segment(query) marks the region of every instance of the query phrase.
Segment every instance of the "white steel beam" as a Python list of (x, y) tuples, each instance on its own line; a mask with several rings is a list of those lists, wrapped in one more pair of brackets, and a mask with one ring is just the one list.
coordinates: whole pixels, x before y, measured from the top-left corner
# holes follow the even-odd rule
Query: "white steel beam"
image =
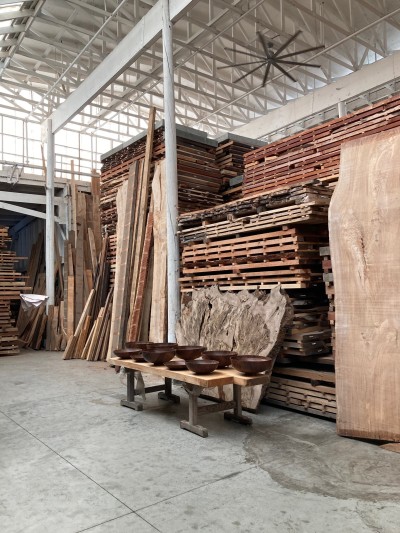
[(55, 258), (55, 227), (54, 204), (54, 174), (55, 152), (55, 136), (52, 130), (52, 123), (50, 118), (47, 123), (47, 155), (46, 178), (46, 238), (45, 254), (46, 276), (46, 294), (48, 297), (47, 306), (55, 305), (55, 266), (54, 262)]
[[(18, 205), (13, 204), (6, 202), (0, 201), (0, 208), (8, 211), (15, 212), (30, 216), (37, 218), (46, 219), (46, 213), (27, 208), (22, 207)], [(59, 223), (63, 223), (58, 217), (54, 217), (53, 221), (54, 220)]]
[(314, 91), (308, 95), (294, 100), (283, 106), (236, 129), (233, 133), (252, 138), (260, 138), (278, 131), (290, 125), (319, 113), (341, 102), (345, 102), (380, 86), (393, 81), (400, 76), (400, 52), (396, 52), (390, 56), (365, 67), (361, 70), (350, 74), (341, 78), (335, 82)]
[[(114, 80), (120, 76), (141, 54), (146, 48), (152, 44), (160, 37), (162, 28), (162, 1), (159, 0), (102, 62), (57, 109), (52, 115), (53, 133), (57, 132), (98, 95)], [(171, 18), (173, 22), (194, 6), (200, 0), (175, 0), (171, 6)]]
[[(46, 204), (46, 196), (44, 195), (24, 193), (5, 191), (1, 191), (1, 196), (2, 200), (7, 202), (28, 203), (44, 205)], [(64, 199), (59, 197), (55, 197), (54, 201), (56, 205), (60, 205), (64, 203)]]

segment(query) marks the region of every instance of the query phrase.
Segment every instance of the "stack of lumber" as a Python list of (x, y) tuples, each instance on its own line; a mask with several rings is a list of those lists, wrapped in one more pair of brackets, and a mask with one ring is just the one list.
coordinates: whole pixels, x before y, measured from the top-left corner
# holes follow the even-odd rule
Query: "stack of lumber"
[[(66, 340), (64, 332), (64, 291), (61, 258), (58, 249), (56, 241), (54, 245), (55, 253), (55, 306), (49, 306), (47, 314), (45, 302), (38, 307), (33, 307), (29, 309), (25, 309), (21, 306), (19, 310), (17, 325), (20, 343), (23, 347), (38, 350), (45, 346), (46, 350), (56, 351), (61, 350), (65, 347)], [(46, 287), (45, 258), (44, 236), (42, 232), (38, 236), (37, 240), (32, 246), (28, 261), (27, 280), (33, 294), (38, 295), (46, 295)]]
[(1, 226), (0, 229), (0, 356), (19, 354), (18, 330), (15, 325), (15, 321), (12, 316), (11, 307), (11, 302), (20, 300), (20, 293), (27, 290), (25, 279), (20, 273), (15, 271), (15, 266), (21, 258), (16, 257), (16, 253), (9, 250), (8, 248), (11, 240), (8, 235), (8, 228)]
[[(206, 135), (199, 132), (189, 132), (177, 127), (177, 158), (178, 180), (178, 207), (181, 212), (196, 209), (202, 209), (209, 206), (221, 204), (223, 199), (220, 193), (222, 182), (221, 172), (215, 161), (215, 152), (216, 142), (208, 140)], [(114, 275), (115, 267), (117, 210), (116, 199), (117, 193), (122, 184), (128, 179), (129, 170), (135, 161), (144, 163), (146, 148), (146, 136), (142, 135), (110, 154), (106, 154), (102, 159), (100, 209), (101, 207), (101, 221), (110, 238), (109, 256), (112, 266), (112, 272)], [(164, 127), (162, 123), (155, 128), (151, 149), (151, 160), (149, 164), (150, 184), (154, 173), (155, 163), (164, 159), (165, 153)]]
[(244, 155), (245, 165), (243, 192), (244, 196), (251, 195), (257, 192), (268, 191), (286, 185), (303, 183), (312, 179), (324, 184), (329, 184), (334, 187), (339, 175), (340, 151), (342, 143), (347, 141), (361, 138), (381, 131), (385, 131), (398, 127), (400, 123), (400, 96), (393, 97), (334, 120), (322, 124), (255, 150)]
[[(239, 219), (231, 223), (234, 229), (230, 230), (228, 223), (224, 229), (224, 234), (231, 234), (232, 238), (221, 238), (218, 230), (212, 234), (208, 231), (212, 224), (206, 226), (208, 239), (206, 243), (185, 244), (182, 251), (181, 267), (182, 275), (180, 279), (182, 292), (189, 292), (197, 288), (217, 284), (222, 290), (240, 290), (245, 288), (249, 290), (268, 289), (279, 283), (285, 288), (304, 288), (323, 280), (320, 268), (319, 251), (320, 244), (326, 239), (326, 230), (317, 226), (297, 226), (290, 228), (279, 226), (275, 229), (262, 227), (257, 233), (248, 234), (248, 225)], [(262, 217), (266, 212), (257, 216), (256, 227)]]
[(276, 365), (266, 394), (266, 403), (282, 407), (287, 407), (298, 411), (323, 416), (326, 418), (336, 419), (335, 373), (330, 368), (326, 368), (322, 366), (318, 368), (305, 368), (300, 365), (296, 367), (288, 367)]
[(331, 194), (316, 199), (313, 187), (303, 186), (292, 189), (286, 188), (278, 193), (260, 195), (232, 202), (216, 208), (180, 215), (179, 222), (181, 229), (179, 234), (182, 247), (181, 264), (181, 292), (190, 292), (197, 288), (205, 287), (217, 284), (222, 290), (269, 289), (279, 282), (286, 288), (305, 288), (322, 281), (319, 247), (327, 241), (327, 208)]
[(329, 302), (329, 306), (328, 317), (331, 328), (331, 342), (333, 357), (335, 352), (335, 293), (330, 250), (330, 246), (320, 247), (320, 254), (322, 258), (323, 277), (325, 284), (325, 292)]
[(236, 199), (241, 197), (242, 187), (242, 180), (231, 180), (231, 179), (244, 174), (244, 155), (266, 143), (259, 141), (233, 135), (228, 133), (217, 139), (218, 145), (216, 151), (216, 163), (220, 169), (223, 179), (223, 195), (225, 201)]
[(323, 297), (318, 290), (311, 289), (307, 289), (295, 295), (293, 290), (290, 295), (294, 311), (293, 321), (288, 330), (285, 336), (279, 361), (288, 363), (295, 362), (299, 360), (315, 360), (315, 356), (330, 354), (331, 350), (331, 329), (328, 320), (328, 307), (325, 302)]

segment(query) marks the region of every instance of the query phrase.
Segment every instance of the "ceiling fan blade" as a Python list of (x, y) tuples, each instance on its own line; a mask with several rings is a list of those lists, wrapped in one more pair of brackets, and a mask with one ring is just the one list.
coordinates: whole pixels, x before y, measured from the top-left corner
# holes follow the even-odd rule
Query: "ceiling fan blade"
[(269, 59), (270, 56), (270, 51), (265, 40), (264, 35), (259, 31), (258, 30), (257, 35), (261, 43), (264, 50), (265, 54)]
[(324, 45), (320, 45), (320, 46), (313, 47), (301, 50), (280, 56), (279, 58), (280, 60), (283, 59), (294, 56), (299, 54), (308, 52), (313, 51), (324, 49), (325, 47)]
[(279, 64), (295, 65), (302, 66), (306, 66), (316, 68), (321, 68), (321, 65), (304, 62), (292, 61), (282, 60), (279, 58), (278, 58), (274, 61), (281, 63)]
[(259, 60), (251, 62), (247, 62), (243, 63), (229, 65), (225, 66), (217, 67), (217, 70), (236, 67), (241, 66), (249, 65), (259, 63), (264, 63), (265, 61), (265, 59), (261, 60)]
[(257, 70), (263, 66), (261, 65), (259, 65), (253, 69), (236, 80), (233, 82), (236, 83), (242, 80), (253, 73)]
[(265, 86), (267, 81), (270, 70), (271, 64), (272, 63), (268, 62), (266, 70), (264, 76), (262, 86), (263, 87)]
[(246, 51), (234, 50), (236, 49), (229, 48), (225, 48), (226, 51), (228, 51), (240, 53), (248, 55), (249, 57), (253, 57), (258, 58), (265, 60), (266, 58), (267, 57), (256, 54), (253, 54)]
[(296, 39), (301, 32), (301, 30), (298, 30), (295, 34), (288, 39), (273, 55), (274, 59), (275, 58)]
[(286, 76), (290, 78), (290, 79), (296, 83), (297, 83), (297, 80), (289, 73), (282, 68), (278, 63), (274, 62), (273, 61), (273, 65), (279, 70)]

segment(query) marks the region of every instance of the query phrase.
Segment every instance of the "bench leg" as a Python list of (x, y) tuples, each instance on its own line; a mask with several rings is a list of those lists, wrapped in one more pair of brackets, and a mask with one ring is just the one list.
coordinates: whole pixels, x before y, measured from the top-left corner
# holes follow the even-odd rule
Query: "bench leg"
[(233, 384), (233, 396), (235, 404), (234, 412), (228, 412), (224, 413), (224, 418), (231, 421), (246, 425), (252, 425), (252, 419), (243, 415), (242, 415), (241, 392), (241, 386)]
[(130, 369), (126, 369), (127, 375), (127, 400), (121, 400), (120, 405), (139, 411), (143, 411), (143, 403), (135, 401), (135, 370)]
[(184, 384), (184, 387), (187, 392), (189, 396), (189, 421), (185, 420), (181, 420), (180, 426), (181, 428), (196, 434), (202, 437), (208, 437), (208, 429), (198, 424), (198, 398), (204, 388), (197, 386), (189, 384)]
[(178, 395), (172, 394), (172, 379), (170, 378), (165, 378), (165, 387), (164, 391), (158, 394), (158, 398), (164, 400), (171, 401), (174, 403), (180, 403), (180, 398)]

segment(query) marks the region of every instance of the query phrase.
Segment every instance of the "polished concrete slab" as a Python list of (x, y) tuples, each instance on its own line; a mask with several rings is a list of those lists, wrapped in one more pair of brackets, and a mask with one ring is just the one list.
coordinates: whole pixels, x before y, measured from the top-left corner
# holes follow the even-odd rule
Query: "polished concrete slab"
[(400, 456), (371, 444), (338, 437), (332, 422), (264, 406), (251, 427), (240, 426), (224, 421), (222, 413), (208, 414), (206, 423), (211, 437), (204, 439), (179, 429), (179, 420), (186, 417), (187, 394), (177, 385), (174, 392), (182, 396), (182, 405), (168, 404), (148, 394), (146, 408), (142, 413), (121, 407), (118, 402), (125, 394), (125, 380), (105, 364), (77, 360), (63, 361), (59, 353), (25, 352), (19, 356), (0, 358), (0, 532), (37, 532), (150, 533), (156, 531), (168, 533), (196, 531), (216, 532), (328, 532), (332, 531), (397, 533), (400, 529)]

